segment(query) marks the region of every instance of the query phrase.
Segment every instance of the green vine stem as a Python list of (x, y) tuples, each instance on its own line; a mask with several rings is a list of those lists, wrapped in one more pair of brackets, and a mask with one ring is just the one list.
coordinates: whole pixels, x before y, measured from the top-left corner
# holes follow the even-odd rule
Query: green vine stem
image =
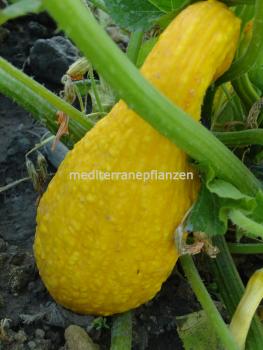
[(189, 255), (185, 255), (180, 258), (181, 264), (183, 268), (185, 274), (189, 282), (199, 301), (206, 313), (218, 336), (224, 346), (228, 350), (239, 350), (238, 346), (225, 323), (222, 318), (210, 296), (199, 275), (191, 256)]
[[(226, 307), (231, 319), (237, 307), (244, 292), (244, 286), (231, 256), (226, 242), (224, 237), (220, 236), (216, 236), (213, 240), (213, 244), (219, 249), (220, 253), (218, 254), (216, 259), (209, 260), (209, 265), (212, 271), (218, 287), (222, 300)], [(263, 329), (260, 321), (257, 316), (255, 316), (250, 329), (247, 340), (247, 350), (261, 350), (263, 342)]]
[(263, 244), (261, 243), (228, 243), (228, 246), (230, 253), (235, 254), (263, 254)]
[(249, 78), (248, 74), (243, 75), (237, 79), (232, 81), (232, 85), (235, 91), (245, 105), (247, 112), (249, 112), (249, 111), (255, 102), (256, 103), (260, 98), (260, 96), (255, 89), (252, 84)]
[(254, 21), (252, 38), (250, 43), (247, 49), (245, 54), (239, 58), (233, 63), (231, 68), (217, 81), (217, 85), (227, 81), (231, 81), (236, 79), (247, 72), (253, 67), (256, 62), (257, 58), (261, 51), (263, 47), (263, 43), (262, 39), (263, 33), (263, 0), (255, 0), (255, 14)]
[[(90, 129), (93, 125), (82, 113), (59, 97), (31, 78), (25, 74), (20, 70), (16, 68), (9, 63), (7, 61), (0, 57), (0, 70), (8, 74), (14, 79), (14, 83), (19, 82), (46, 101), (56, 109), (56, 110), (65, 112), (68, 116), (76, 122), (86, 130)], [(20, 92), (23, 96), (23, 88)], [(0, 83), (4, 85), (4, 81)], [(16, 89), (14, 84), (14, 90)], [(23, 97), (21, 95), (21, 100)], [(2, 92), (5, 93), (5, 91)]]
[(130, 350), (132, 345), (132, 313), (131, 311), (119, 315), (114, 318), (113, 325), (111, 332), (111, 345), (110, 350)]
[(254, 235), (263, 239), (263, 225), (255, 222), (248, 217), (242, 212), (239, 210), (233, 210), (229, 211), (229, 217), (232, 222), (233, 223), (237, 225), (244, 230), (249, 233), (251, 232)]
[(130, 60), (136, 65), (140, 49), (143, 39), (144, 33), (142, 30), (138, 30), (133, 32), (132, 31), (130, 38), (127, 50), (127, 55)]
[(43, 0), (46, 8), (59, 25), (75, 42), (79, 48), (94, 65), (103, 76), (129, 105), (135, 111), (161, 133), (189, 154), (193, 158), (204, 163), (208, 163), (219, 176), (230, 182), (246, 193), (256, 193), (260, 187), (260, 183), (238, 158), (207, 130), (179, 108), (174, 105), (145, 79), (127, 57), (112, 41), (96, 21), (92, 15), (80, 1), (64, 0), (66, 1)]
[[(35, 119), (39, 121), (45, 126), (54, 134), (55, 134), (58, 128), (56, 121), (56, 115), (57, 109), (38, 94), (25, 85), (20, 81), (15, 78), (4, 70), (0, 68), (0, 92), (7, 96), (14, 101), (30, 112)], [(83, 137), (87, 131), (87, 127), (84, 127), (78, 123), (71, 119), (69, 121), (69, 127), (70, 135), (62, 138), (62, 141), (70, 148), (72, 148), (73, 144)], [(87, 122), (87, 126), (91, 125)]]
[(229, 146), (236, 146), (257, 145), (263, 145), (263, 129), (250, 129), (248, 130), (241, 131), (225, 132), (215, 132), (213, 133), (220, 141)]

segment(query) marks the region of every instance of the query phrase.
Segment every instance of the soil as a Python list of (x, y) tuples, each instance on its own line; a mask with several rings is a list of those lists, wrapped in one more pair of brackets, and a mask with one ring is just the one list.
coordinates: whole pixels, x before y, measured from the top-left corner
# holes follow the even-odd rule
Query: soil
[[(64, 349), (65, 341), (64, 334), (65, 328), (72, 324), (79, 325), (88, 331), (93, 340), (100, 345), (101, 349), (109, 349), (111, 317), (106, 320), (106, 325), (100, 329), (92, 328), (93, 316), (80, 316), (62, 308), (52, 300), (41, 281), (36, 268), (32, 251), (35, 228), (36, 207), (38, 196), (29, 180), (0, 194), (0, 345), (0, 349), (15, 350), (37, 349), (41, 350)], [(134, 311), (133, 349), (144, 350), (142, 349), (156, 350), (183, 349), (176, 331), (176, 317), (201, 309), (184, 277), (176, 269), (155, 299)], [(19, 107), (10, 100), (0, 94), (0, 186), (9, 184), (16, 180), (26, 177), (25, 154), (38, 143), (45, 130), (39, 123), (34, 121), (27, 112)], [(31, 74), (30, 69), (26, 63), (30, 49), (38, 38), (49, 38), (57, 35), (55, 25), (46, 14), (40, 14), (9, 22), (0, 33), (0, 54), (16, 66)], [(41, 81), (57, 92), (60, 87)], [(55, 171), (50, 167), (50, 173)]]

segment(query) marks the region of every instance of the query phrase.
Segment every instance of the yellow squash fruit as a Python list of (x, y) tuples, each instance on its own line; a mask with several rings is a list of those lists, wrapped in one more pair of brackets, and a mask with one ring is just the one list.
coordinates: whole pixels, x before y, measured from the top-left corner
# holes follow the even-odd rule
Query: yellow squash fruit
[[(155, 170), (162, 172), (192, 172), (185, 153), (149, 125), (121, 100), (105, 118), (97, 123), (65, 158), (42, 198), (37, 212), (37, 228), (34, 249), (37, 264), (41, 276), (48, 290), (57, 302), (76, 312), (106, 315), (122, 312), (138, 306), (154, 297), (171, 272), (179, 256), (174, 240), (174, 231), (195, 199), (199, 188), (197, 175), (191, 180), (158, 181), (154, 178), (149, 181), (135, 180), (107, 180), (103, 181), (90, 179), (74, 180), (69, 175), (75, 172), (84, 174), (95, 170), (109, 172), (144, 172)], [(228, 69), (233, 58), (238, 41), (240, 22), (226, 6), (215, 0), (200, 2), (190, 6), (180, 13), (163, 33), (142, 67), (141, 71), (144, 76), (172, 101), (198, 120), (205, 92), (210, 83)]]

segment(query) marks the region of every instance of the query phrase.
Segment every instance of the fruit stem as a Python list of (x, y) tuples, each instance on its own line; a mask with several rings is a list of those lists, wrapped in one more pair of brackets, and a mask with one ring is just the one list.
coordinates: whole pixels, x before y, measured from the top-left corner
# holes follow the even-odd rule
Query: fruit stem
[(262, 39), (263, 33), (263, 0), (255, 0), (255, 15), (254, 20), (253, 31), (251, 41), (244, 55), (239, 58), (233, 63), (231, 67), (223, 76), (218, 79), (217, 84), (218, 85), (222, 84), (223, 82), (235, 80), (245, 73), (255, 65), (258, 56), (263, 48), (263, 43)]

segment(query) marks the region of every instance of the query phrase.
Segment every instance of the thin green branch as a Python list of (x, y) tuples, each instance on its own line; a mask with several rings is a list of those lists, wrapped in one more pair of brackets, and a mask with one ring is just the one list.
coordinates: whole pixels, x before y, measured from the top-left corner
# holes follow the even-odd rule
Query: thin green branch
[(151, 125), (195, 159), (204, 163), (208, 163), (220, 177), (230, 182), (246, 193), (257, 193), (260, 183), (236, 156), (207, 130), (194, 120), (186, 113), (172, 103), (145, 79), (127, 57), (110, 39), (91, 14), (81, 2), (68, 0), (62, 1), (44, 0), (45, 7), (58, 23), (75, 42), (80, 49), (104, 77), (127, 103), (133, 109)]
[[(57, 111), (56, 108), (35, 92), (15, 78), (0, 68), (0, 92), (7, 96), (14, 101), (30, 112), (35, 119), (39, 121), (44, 125), (55, 135), (58, 128), (56, 120), (57, 119), (56, 114)], [(86, 128), (81, 125), (70, 118), (69, 123), (69, 136), (63, 137), (62, 141), (70, 148), (80, 139), (84, 136), (87, 131), (87, 126)], [(93, 124), (90, 122), (91, 126)]]
[(230, 253), (235, 254), (263, 254), (263, 243), (228, 243), (228, 245)]
[(136, 65), (137, 62), (140, 49), (143, 39), (144, 32), (142, 30), (139, 30), (132, 32), (130, 38), (127, 50), (127, 55), (130, 60)]
[(231, 81), (236, 79), (250, 70), (254, 66), (259, 55), (263, 47), (263, 43), (262, 39), (263, 35), (263, 0), (255, 0), (255, 14), (254, 21), (252, 38), (250, 43), (245, 54), (234, 62), (228, 72), (225, 73), (222, 77), (218, 79), (217, 83), (218, 85), (222, 83), (227, 81)]
[(228, 328), (222, 318), (210, 296), (205, 286), (202, 281), (190, 255), (185, 255), (180, 258), (180, 261), (186, 276), (191, 285), (191, 286), (204, 310), (206, 313), (208, 318), (213, 325), (216, 332), (219, 338), (227, 350), (239, 350), (238, 346)]
[[(91, 128), (93, 125), (90, 121), (86, 119), (83, 113), (82, 113), (59, 97), (31, 78), (25, 74), (20, 70), (16, 68), (9, 63), (7, 61), (0, 57), (0, 70), (1, 70), (8, 74), (13, 78), (21, 83), (35, 93), (44, 99), (59, 111), (65, 112), (69, 117), (77, 122), (87, 130)], [(23, 91), (20, 92), (23, 93)]]
[(245, 230), (245, 231), (263, 239), (263, 225), (258, 223), (257, 223), (248, 217), (242, 212), (239, 210), (231, 210), (229, 213), (229, 217), (232, 222), (237, 225), (241, 228)]
[(249, 78), (248, 74), (243, 75), (237, 79), (232, 81), (232, 84), (237, 94), (240, 98), (244, 104), (247, 110), (248, 112), (253, 105), (253, 104), (257, 102), (260, 98), (260, 96), (255, 89), (252, 84)]
[(20, 179), (13, 182), (4, 186), (0, 186), (0, 193), (4, 192), (20, 184), (21, 183), (25, 182), (29, 180), (31, 180), (31, 178), (30, 177), (27, 177)]
[(214, 134), (220, 141), (229, 146), (236, 146), (257, 145), (263, 145), (263, 129), (250, 129), (248, 130), (241, 131), (227, 132), (214, 132)]

